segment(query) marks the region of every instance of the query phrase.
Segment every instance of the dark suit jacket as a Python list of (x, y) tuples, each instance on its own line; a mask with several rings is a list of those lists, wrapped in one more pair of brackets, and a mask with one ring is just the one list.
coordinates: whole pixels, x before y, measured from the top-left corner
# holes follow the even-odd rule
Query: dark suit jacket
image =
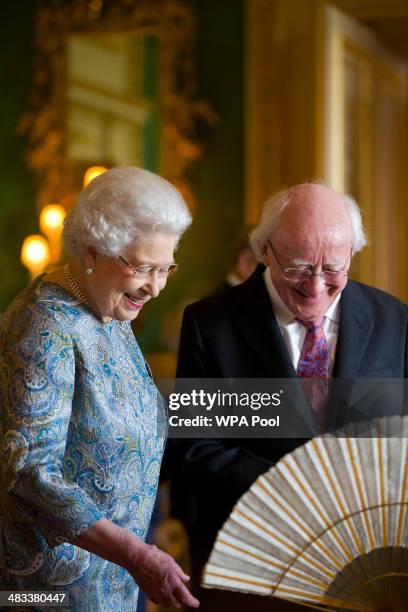
[[(187, 307), (183, 318), (177, 376), (184, 378), (284, 378), (297, 377), (275, 317), (262, 275), (263, 266), (259, 266), (246, 282), (223, 293), (200, 301)], [(179, 449), (183, 446), (183, 481), (197, 500), (197, 517), (196, 534), (210, 544), (235, 503), (259, 475), (302, 442), (298, 439), (230, 439), (226, 440), (193, 440), (181, 443)], [(333, 376), (339, 378), (407, 378), (407, 306), (387, 293), (350, 280), (342, 293), (340, 304), (341, 310)]]

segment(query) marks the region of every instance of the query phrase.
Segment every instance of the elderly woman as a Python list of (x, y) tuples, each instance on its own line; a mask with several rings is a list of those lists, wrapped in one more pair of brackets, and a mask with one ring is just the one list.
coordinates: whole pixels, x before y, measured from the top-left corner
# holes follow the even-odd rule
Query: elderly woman
[[(115, 168), (96, 178), (83, 192), (64, 225), (64, 244), (70, 259), (67, 266), (38, 278), (14, 300), (0, 321), (0, 397), (2, 426), (1, 465), (2, 505), (0, 590), (34, 590), (66, 592), (71, 610), (94, 612), (100, 610), (135, 611), (139, 584), (150, 599), (165, 606), (198, 605), (184, 583), (189, 579), (171, 557), (144, 542), (155, 497), (164, 442), (165, 422), (157, 391), (129, 324), (150, 299), (158, 296), (176, 267), (172, 256), (180, 237), (192, 220), (180, 193), (165, 180), (145, 170), (134, 168)], [(42, 607), (31, 602), (31, 609)]]

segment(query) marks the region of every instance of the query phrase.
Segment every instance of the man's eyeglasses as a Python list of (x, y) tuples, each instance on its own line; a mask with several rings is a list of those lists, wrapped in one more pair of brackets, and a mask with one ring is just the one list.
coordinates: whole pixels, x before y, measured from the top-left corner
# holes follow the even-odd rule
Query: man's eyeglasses
[(124, 257), (119, 255), (118, 258), (132, 271), (134, 278), (145, 279), (149, 278), (153, 274), (157, 272), (159, 278), (167, 278), (177, 271), (178, 265), (173, 263), (160, 267), (159, 266), (143, 265), (135, 267), (128, 263)]
[(329, 283), (337, 280), (341, 277), (348, 276), (348, 271), (344, 272), (348, 262), (352, 255), (351, 251), (346, 263), (340, 268), (325, 268), (319, 273), (313, 271), (312, 266), (298, 267), (283, 267), (271, 242), (268, 239), (267, 242), (272, 251), (280, 269), (282, 277), (289, 281), (307, 281), (313, 276), (319, 276), (323, 277), (325, 281)]

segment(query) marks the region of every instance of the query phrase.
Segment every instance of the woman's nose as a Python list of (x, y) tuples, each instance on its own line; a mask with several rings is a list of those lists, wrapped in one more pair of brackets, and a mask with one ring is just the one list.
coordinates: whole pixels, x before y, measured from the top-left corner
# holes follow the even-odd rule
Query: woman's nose
[(159, 276), (158, 270), (152, 270), (148, 277), (144, 286), (145, 290), (153, 297), (157, 297), (159, 294), (162, 288)]

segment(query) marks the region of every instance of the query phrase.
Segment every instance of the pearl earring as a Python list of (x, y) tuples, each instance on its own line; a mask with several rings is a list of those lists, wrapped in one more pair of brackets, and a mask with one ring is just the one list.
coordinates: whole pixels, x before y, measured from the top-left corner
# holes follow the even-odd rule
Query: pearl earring
[(86, 269), (86, 275), (90, 276), (91, 275), (92, 275), (94, 269), (91, 267), (90, 267)]

